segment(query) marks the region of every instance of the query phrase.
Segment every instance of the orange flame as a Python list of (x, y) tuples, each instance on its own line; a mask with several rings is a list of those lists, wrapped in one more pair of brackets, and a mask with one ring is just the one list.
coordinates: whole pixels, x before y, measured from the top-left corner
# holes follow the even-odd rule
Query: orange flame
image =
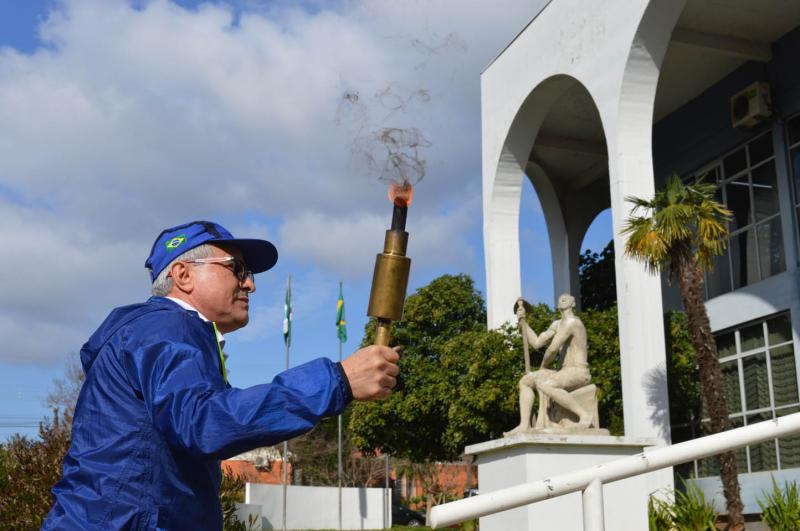
[(393, 183), (389, 185), (388, 193), (388, 197), (391, 202), (400, 207), (408, 207), (412, 203), (413, 197), (413, 186), (409, 183), (399, 184)]

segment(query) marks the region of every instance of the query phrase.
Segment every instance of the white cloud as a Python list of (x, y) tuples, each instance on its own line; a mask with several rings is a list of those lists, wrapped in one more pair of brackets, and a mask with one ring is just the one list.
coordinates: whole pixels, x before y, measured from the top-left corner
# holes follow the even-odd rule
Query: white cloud
[[(153, 238), (162, 228), (197, 218), (231, 219), (247, 233), (278, 233), (282, 254), (301, 260), (308, 267), (327, 268), (334, 264), (349, 278), (370, 272), (389, 214), (384, 190), (351, 153), (355, 136), (380, 127), (418, 127), (433, 144), (421, 154), (428, 162), (428, 175), (420, 185), (409, 221), (412, 237), (409, 251), (420, 268), (475, 260), (469, 240), (479, 226), (480, 163), (479, 72), (523, 26), (538, 7), (522, 0), (494, 2), (490, 10), (484, 2), (421, 1), (317, 3), (307, 12), (286, 1), (276, 4), (251, 1), (234, 26), (232, 10), (223, 4), (204, 4), (190, 11), (165, 0), (130, 3), (124, 0), (64, 0), (39, 29), (46, 46), (29, 55), (0, 47), (0, 219), (5, 227), (21, 227), (4, 233), (3, 246), (17, 258), (0, 266), (0, 291), (5, 305), (0, 310), (0, 331), (8, 347), (0, 359), (44, 359), (75, 348), (110, 306), (144, 298), (143, 261)], [(12, 263), (32, 268), (36, 278), (22, 277)], [(346, 93), (359, 93), (358, 106), (347, 106)]]
[[(312, 262), (340, 278), (359, 278), (371, 273), (374, 265), (375, 255), (383, 250), (384, 235), (390, 224), (391, 207), (387, 200), (384, 215), (369, 214), (334, 217), (315, 211), (302, 212), (287, 218), (280, 232), (281, 248), (295, 260)], [(470, 245), (467, 241), (464, 234), (478, 225), (477, 201), (470, 201), (453, 212), (417, 213), (411, 205), (407, 228), (409, 232), (408, 255), (412, 257), (414, 268), (454, 267), (464, 269), (472, 265), (474, 258)]]
[(149, 287), (141, 249), (131, 243), (108, 236), (98, 236), (92, 228), (75, 219), (67, 219), (43, 209), (35, 211), (0, 199), (0, 226), (4, 227), (3, 244), (8, 254), (0, 263), (0, 283), (3, 303), (0, 307), (0, 335), (3, 339), (2, 359), (13, 361), (31, 361), (38, 362), (62, 358), (66, 352), (76, 350), (90, 334), (107, 308), (131, 302), (121, 296), (139, 293), (136, 301), (146, 298)]

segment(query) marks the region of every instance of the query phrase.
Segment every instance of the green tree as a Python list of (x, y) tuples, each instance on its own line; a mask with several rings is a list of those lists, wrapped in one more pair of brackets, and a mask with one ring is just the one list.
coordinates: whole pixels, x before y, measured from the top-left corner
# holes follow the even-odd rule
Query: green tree
[(598, 406), (600, 418), (600, 425), (607, 428), (614, 435), (624, 435), (624, 424), (621, 381), (620, 354), (617, 309), (615, 304), (605, 309), (588, 308), (578, 314), (586, 329), (589, 348), (589, 356), (588, 360), (593, 382), (598, 388)]
[[(439, 374), (434, 387), (440, 395), (448, 396), (450, 401), (446, 410), (446, 420), (440, 441), (454, 456), (460, 454), (465, 446), (489, 439), (501, 438), (503, 433), (515, 424), (518, 414), (516, 382), (522, 375), (521, 339), (506, 329), (502, 332), (481, 330), (463, 333), (447, 341), (441, 349)], [(520, 348), (509, 348), (511, 343)]]
[(672, 425), (685, 424), (697, 424), (700, 420), (700, 414), (701, 394), (696, 357), (686, 314), (679, 311), (670, 311), (667, 315), (665, 329), (667, 333), (667, 352), (668, 358), (667, 369), (668, 395), (670, 406), (670, 421)]
[[(393, 344), (405, 345), (399, 364), (403, 377), (403, 387), (395, 391), (388, 400), (354, 404), (350, 425), (355, 445), (366, 451), (380, 449), (395, 456), (417, 462), (453, 460), (462, 450), (446, 443), (445, 434), (448, 423), (448, 411), (457, 394), (455, 389), (446, 387), (443, 382), (442, 357), (446, 343), (463, 333), (485, 331), (485, 309), (482, 297), (475, 289), (472, 279), (466, 275), (443, 275), (407, 298), (403, 320), (395, 325), (393, 331)], [(372, 319), (366, 326), (364, 344), (372, 344), (376, 324)]]
[(579, 258), (579, 280), (581, 295), (581, 308), (607, 309), (616, 304), (617, 300), (615, 270), (614, 243), (612, 239), (599, 254), (588, 249)]
[[(716, 346), (704, 303), (704, 270), (712, 270), (712, 257), (724, 251), (728, 232), (727, 223), (732, 213), (714, 200), (715, 185), (702, 182), (685, 185), (677, 175), (672, 175), (651, 200), (632, 197), (626, 199), (635, 205), (622, 232), (628, 236), (625, 251), (627, 255), (644, 263), (651, 273), (666, 271), (671, 279), (678, 278), (680, 292), (698, 364), (703, 397), (709, 413), (712, 431), (716, 433), (729, 429), (730, 425)], [(732, 529), (742, 529), (744, 525), (734, 451), (718, 455), (724, 494)]]
[[(456, 459), (467, 445), (502, 436), (502, 432), (514, 426), (518, 419), (518, 381), (524, 370), (521, 337), (517, 326), (508, 325), (497, 331), (486, 331), (483, 301), (468, 276), (444, 275), (409, 297), (403, 321), (395, 327), (395, 341), (405, 346), (400, 365), (405, 384), (386, 401), (355, 404), (350, 422), (354, 443), (363, 450), (381, 449), (394, 456), (416, 462), (447, 461)], [(587, 329), (591, 369), (600, 391), (599, 407), (602, 424), (616, 434), (623, 433), (623, 422), (616, 306), (604, 310), (590, 309), (579, 314)], [(557, 316), (557, 311), (540, 303), (527, 312), (528, 321), (535, 330), (546, 330)], [(375, 326), (368, 323), (364, 344), (370, 344)], [(531, 352), (533, 366), (540, 365), (543, 352)]]

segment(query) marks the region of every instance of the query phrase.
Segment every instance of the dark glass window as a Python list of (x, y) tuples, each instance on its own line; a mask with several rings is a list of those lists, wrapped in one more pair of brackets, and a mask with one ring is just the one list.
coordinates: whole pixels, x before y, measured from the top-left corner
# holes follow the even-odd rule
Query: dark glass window
[(751, 167), (771, 157), (774, 153), (771, 133), (765, 133), (748, 144), (748, 149), (750, 158), (749, 163)]
[(760, 166), (752, 171), (752, 187), (754, 199), (754, 205), (755, 221), (761, 221), (779, 213), (779, 206), (776, 174), (774, 160)]
[(721, 364), (721, 367), (725, 391), (726, 401), (731, 414), (742, 412), (742, 403), (740, 393), (740, 388), (738, 362), (736, 359)]
[(788, 122), (787, 127), (788, 136), (790, 144), (800, 143), (800, 116), (797, 116)]
[[(750, 465), (750, 472), (774, 470), (778, 468), (777, 461), (776, 445), (774, 440), (770, 440), (759, 444), (748, 446)], [(747, 425), (765, 421), (772, 419), (772, 413), (768, 412), (747, 416)]]
[[(713, 270), (706, 275), (706, 296), (712, 298), (783, 272), (786, 268), (778, 191), (778, 177), (775, 162), (772, 132), (762, 134), (715, 163), (705, 173), (719, 184), (718, 197), (733, 214), (729, 227), (730, 233), (728, 251), (715, 259)], [(796, 154), (796, 178), (800, 185), (800, 142)], [(792, 124), (791, 134), (800, 134), (800, 119), (797, 124)], [(797, 209), (800, 214), (800, 200)]]
[(768, 337), (769, 345), (772, 346), (790, 341), (792, 338), (791, 322), (789, 318), (789, 314), (782, 314), (767, 321), (768, 331)]
[(759, 323), (739, 329), (740, 342), (740, 351), (745, 352), (765, 346), (765, 340), (763, 332), (763, 326), (760, 322)]
[(730, 332), (728, 333), (720, 334), (715, 337), (717, 346), (718, 354), (721, 357), (725, 357), (735, 355), (737, 351), (735, 340), (735, 332)]
[[(780, 465), (782, 469), (796, 468), (800, 467), (800, 435), (779, 439)], [(778, 417), (800, 412), (800, 407), (794, 407), (780, 410), (776, 412)]]
[(793, 180), (795, 196), (795, 203), (800, 203), (800, 147), (796, 147), (791, 150), (790, 154), (793, 176)]
[(726, 198), (726, 206), (733, 212), (733, 218), (730, 224), (730, 229), (734, 231), (740, 228), (745, 227), (752, 222), (750, 199), (750, 185), (747, 175), (728, 183), (725, 187)]
[(747, 168), (747, 162), (745, 148), (741, 148), (724, 158), (724, 170), (726, 176), (733, 176), (743, 171)]
[(706, 283), (706, 287), (709, 299), (728, 292), (732, 290), (731, 282), (730, 261), (729, 250), (729, 244), (723, 254), (712, 258), (712, 269), (711, 273), (707, 275)]
[(732, 264), (732, 271), (734, 290), (755, 282), (759, 280), (758, 269), (758, 261), (756, 257), (756, 247), (755, 232), (752, 228), (730, 237), (730, 253)]
[(795, 212), (795, 221), (800, 224), (800, 114), (789, 121), (787, 125), (787, 134), (789, 142), (789, 152), (790, 164), (793, 178), (792, 181), (794, 197), (794, 203), (796, 207)]
[(782, 231), (779, 217), (776, 217), (764, 223), (756, 225), (758, 244), (759, 263), (762, 277), (768, 277), (779, 273), (785, 271), (785, 262), (783, 250), (783, 244)]
[(776, 407), (790, 405), (799, 402), (794, 351), (792, 345), (784, 345), (784, 346), (773, 349), (770, 352), (774, 399)]
[[(723, 387), (732, 425), (738, 427), (768, 420), (800, 411), (800, 394), (798, 390), (797, 367), (790, 313), (782, 313), (762, 320), (715, 334), (722, 375)], [(779, 439), (775, 439), (736, 450), (739, 473), (775, 470), (800, 467), (800, 436)], [(682, 437), (674, 441), (678, 442), (710, 433), (708, 414), (702, 403), (700, 420), (675, 426), (673, 431)], [(684, 475), (687, 471), (695, 477), (706, 477), (720, 474), (714, 457), (692, 463), (679, 469)]]
[(742, 365), (745, 393), (745, 402), (747, 410), (756, 410), (770, 407), (769, 385), (767, 371), (766, 353), (762, 353), (756, 355), (750, 356), (742, 360)]

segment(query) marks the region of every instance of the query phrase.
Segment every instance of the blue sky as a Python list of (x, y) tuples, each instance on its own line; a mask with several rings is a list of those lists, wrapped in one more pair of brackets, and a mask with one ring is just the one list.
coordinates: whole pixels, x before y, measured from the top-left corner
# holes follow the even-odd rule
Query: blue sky
[[(251, 324), (227, 338), (232, 383), (243, 387), (271, 380), (283, 368), (282, 309), (286, 277), (292, 273), (295, 317), (292, 364), (338, 354), (334, 323), (339, 280), (343, 280), (350, 338), (344, 352), (355, 349), (363, 330), (372, 265), (390, 219), (390, 206), (367, 156), (383, 154), (374, 134), (388, 127), (417, 128), (432, 145), (419, 150), (428, 170), (409, 213), (409, 253), (413, 260), (410, 293), (442, 273), (469, 273), (483, 292), (479, 73), (536, 12), (538, 2), (502, 0), (491, 17), (485, 17), (482, 1), (464, 2), (456, 14), (445, 0), (396, 2), (141, 1), (113, 0), (0, 0), (0, 222), (5, 228), (3, 242), (16, 259), (0, 263), (0, 338), (0, 439), (14, 432), (33, 434), (35, 423), (47, 413), (41, 402), (68, 359), (113, 307), (145, 299), (149, 288), (143, 262), (159, 230), (193, 219), (215, 219), (239, 236), (271, 239), (282, 255), (275, 269), (258, 277)], [(526, 185), (520, 209), (524, 297), (552, 303), (550, 254), (541, 212), (531, 187)], [(583, 246), (600, 250), (611, 237), (609, 215), (604, 212), (590, 229)]]

